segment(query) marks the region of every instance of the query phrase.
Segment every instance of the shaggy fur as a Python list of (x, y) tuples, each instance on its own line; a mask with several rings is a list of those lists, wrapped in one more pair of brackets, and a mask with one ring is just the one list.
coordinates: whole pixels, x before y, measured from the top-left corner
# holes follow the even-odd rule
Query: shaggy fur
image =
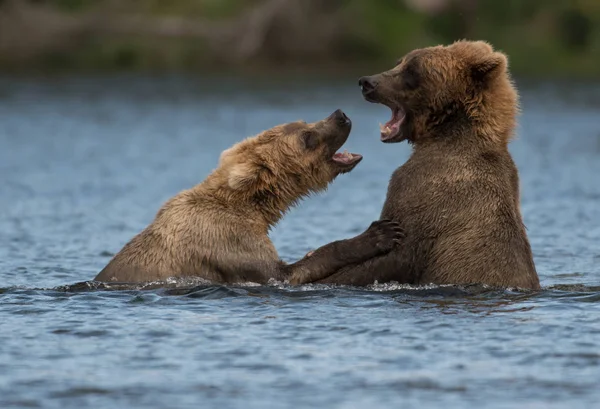
[(344, 268), (323, 282), (365, 285), (377, 280), (383, 282), (457, 284), (482, 283), (494, 286), (536, 289), (540, 286), (520, 210), (518, 171), (508, 151), (508, 144), (513, 135), (518, 111), (518, 95), (508, 73), (506, 56), (484, 42), (459, 41), (451, 45), (414, 50), (401, 59), (392, 70), (359, 80), (367, 101), (384, 104), (392, 109), (393, 119), (382, 127), (382, 140), (389, 143), (407, 140), (413, 147), (412, 155), (407, 162), (395, 171), (390, 182), (381, 217), (397, 221), (408, 234), (404, 245), (383, 256), (372, 259), (358, 266)]
[(310, 282), (327, 276), (349, 263), (356, 263), (389, 251), (402, 234), (396, 224), (388, 221), (376, 222), (364, 233), (356, 238), (330, 243), (294, 264), (286, 265), (280, 261), (276, 250), (268, 236), (269, 229), (275, 225), (289, 208), (305, 195), (323, 190), (338, 174), (348, 172), (362, 159), (361, 155), (335, 155), (335, 151), (341, 147), (348, 137), (351, 126), (350, 120), (339, 110), (326, 119), (312, 124), (297, 122), (279, 126), (243, 141), (222, 153), (218, 168), (202, 183), (173, 197), (160, 210), (151, 224), (124, 247), (96, 277), (96, 281), (139, 282), (163, 280), (169, 277), (195, 276), (222, 283), (249, 282), (265, 283), (271, 278), (298, 283)]

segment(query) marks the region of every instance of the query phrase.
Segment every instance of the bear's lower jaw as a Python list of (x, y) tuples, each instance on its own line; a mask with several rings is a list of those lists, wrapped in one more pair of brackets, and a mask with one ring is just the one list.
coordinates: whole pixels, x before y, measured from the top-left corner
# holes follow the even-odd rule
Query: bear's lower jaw
[(397, 143), (402, 142), (408, 139), (408, 137), (403, 135), (402, 136), (402, 132), (399, 132), (399, 133), (392, 136), (386, 137), (385, 138), (382, 134), (380, 140), (384, 143)]
[(358, 154), (347, 152), (349, 151), (345, 150), (341, 153), (335, 153), (332, 158), (333, 161), (341, 164), (344, 165), (352, 164), (358, 160), (359, 160), (363, 157), (362, 156)]
[(402, 134), (402, 125), (406, 117), (405, 111), (400, 107), (389, 107), (392, 111), (392, 118), (386, 123), (382, 125), (380, 124), (381, 137), (381, 141), (385, 143), (400, 142), (406, 139)]
[(332, 156), (331, 160), (337, 168), (338, 173), (346, 173), (352, 170), (362, 159), (362, 155), (345, 151), (342, 153), (336, 153)]

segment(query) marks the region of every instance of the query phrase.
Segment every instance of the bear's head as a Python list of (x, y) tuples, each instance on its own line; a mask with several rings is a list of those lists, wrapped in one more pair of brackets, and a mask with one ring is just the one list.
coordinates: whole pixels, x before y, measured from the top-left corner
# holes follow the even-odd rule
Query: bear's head
[(225, 178), (227, 187), (235, 196), (243, 196), (250, 199), (255, 204), (265, 210), (282, 214), (287, 208), (306, 195), (323, 190), (340, 174), (349, 172), (362, 160), (362, 155), (350, 153), (336, 153), (348, 138), (351, 128), (351, 121), (341, 110), (337, 110), (328, 117), (315, 123), (307, 123), (300, 121), (277, 126), (240, 142), (222, 153), (218, 169)]
[(392, 111), (392, 118), (381, 127), (381, 140), (387, 143), (407, 141), (416, 144), (442, 138), (473, 138), (498, 144), (507, 144), (511, 137), (515, 126), (518, 109), (518, 96), (509, 76), (507, 58), (503, 53), (495, 51), (490, 45), (482, 41), (458, 41), (449, 46), (439, 46), (413, 50), (398, 61), (395, 67), (379, 74), (360, 78), (359, 83), (366, 101), (387, 105)]

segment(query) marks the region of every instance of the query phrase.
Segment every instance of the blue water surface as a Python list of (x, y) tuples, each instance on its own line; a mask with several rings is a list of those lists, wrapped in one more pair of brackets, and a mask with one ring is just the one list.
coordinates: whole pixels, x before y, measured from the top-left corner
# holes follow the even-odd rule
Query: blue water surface
[(346, 149), (364, 154), (364, 160), (352, 173), (338, 178), (326, 193), (307, 199), (278, 225), (272, 236), (282, 258), (291, 262), (324, 243), (358, 234), (379, 216), (391, 172), (406, 160), (411, 150), (407, 144), (380, 144), (377, 123), (388, 121), (388, 109), (364, 102), (354, 82), (287, 81), (273, 84), (227, 79), (147, 78), (0, 79), (0, 408), (390, 408), (597, 408), (600, 397), (600, 105), (600, 85), (591, 84), (520, 83), (523, 110), (517, 139), (510, 146), (521, 175), (522, 210), (544, 290), (538, 293), (492, 290), (480, 286), (458, 287), (376, 285), (366, 289), (309, 285), (294, 288), (282, 285), (235, 287), (197, 285), (193, 282), (173, 282), (161, 287), (114, 289), (74, 283), (89, 281), (129, 239), (146, 226), (166, 199), (202, 180), (216, 165), (220, 152), (238, 141), (273, 125), (299, 119), (315, 122), (340, 107), (353, 119), (354, 127)]

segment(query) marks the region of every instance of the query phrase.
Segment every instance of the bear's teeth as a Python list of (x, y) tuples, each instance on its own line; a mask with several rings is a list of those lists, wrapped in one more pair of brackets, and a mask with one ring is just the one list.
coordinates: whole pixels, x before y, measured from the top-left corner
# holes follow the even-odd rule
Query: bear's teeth
[(391, 127), (390, 126), (386, 124), (387, 125), (380, 124), (380, 130), (382, 134), (387, 135), (391, 133), (392, 131)]

